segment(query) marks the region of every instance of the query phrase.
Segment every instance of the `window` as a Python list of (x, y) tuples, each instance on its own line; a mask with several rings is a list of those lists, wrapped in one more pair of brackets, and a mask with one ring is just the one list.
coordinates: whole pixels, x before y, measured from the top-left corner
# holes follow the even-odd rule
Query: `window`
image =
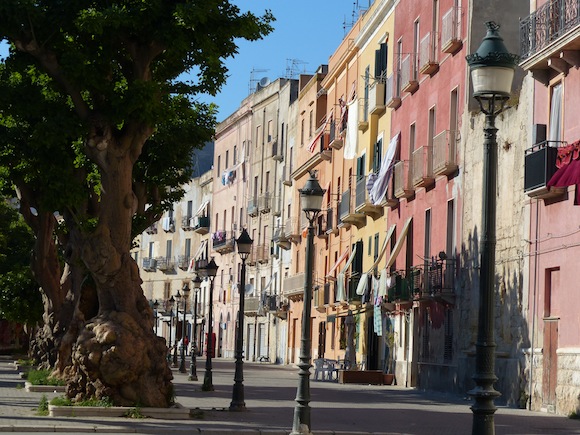
[(363, 155), (357, 158), (357, 167), (356, 180), (358, 181), (364, 178), (365, 174), (365, 154), (363, 154)]
[(558, 82), (550, 87), (550, 97), (549, 130), (548, 141), (561, 141), (562, 113), (562, 83)]
[(371, 255), (372, 241), (372, 236), (369, 236), (368, 241), (368, 248), (367, 255), (369, 256)]
[(171, 259), (172, 255), (172, 240), (167, 240), (166, 243), (166, 259)]
[(266, 172), (265, 187), (265, 192), (268, 193), (270, 192), (269, 184), (270, 180), (270, 171), (268, 171)]
[(376, 261), (379, 255), (379, 241), (380, 237), (378, 232), (374, 236), (374, 253), (373, 260)]
[(164, 283), (164, 299), (168, 300), (171, 296), (171, 281), (168, 281)]
[(388, 49), (388, 43), (381, 43), (379, 49), (375, 51), (375, 68), (374, 75), (376, 80), (384, 83), (386, 78), (387, 65)]
[(412, 79), (417, 80), (418, 74), (418, 63), (417, 58), (420, 51), (420, 43), (419, 30), (420, 32), (419, 20), (417, 19), (414, 23), (414, 51), (412, 54), (413, 67), (412, 70), (413, 74)]
[(313, 133), (314, 121), (314, 117), (312, 109), (309, 114), (309, 138), (312, 137)]
[(185, 251), (184, 255), (187, 261), (189, 259), (191, 255), (191, 239), (189, 238), (188, 237), (185, 241)]
[(397, 73), (396, 95), (400, 95), (401, 91), (402, 82), (401, 81), (402, 61), (403, 53), (403, 43), (401, 38), (397, 42), (397, 56), (396, 75)]
[(370, 66), (365, 67), (364, 80), (364, 98), (363, 103), (364, 101), (363, 112), (363, 121), (366, 122), (368, 121), (369, 105), (369, 97), (370, 75)]
[(409, 134), (409, 160), (411, 160), (413, 153), (415, 150), (415, 144), (416, 136), (415, 138), (416, 131), (416, 127), (415, 123), (414, 123), (410, 125)]
[[(458, 89), (456, 88), (451, 91), (450, 98), (450, 116), (449, 129), (453, 132), (457, 131), (458, 119)], [(455, 138), (455, 133), (451, 136)]]
[(149, 244), (148, 255), (149, 258), (153, 258), (154, 248), (154, 242), (150, 242)]
[(272, 120), (270, 120), (268, 121), (267, 130), (268, 128), (267, 135), (268, 133), (267, 140), (269, 142), (271, 142), (273, 138), (272, 136), (273, 134), (272, 125)]
[(256, 129), (256, 139), (255, 144), (257, 148), (258, 146), (258, 145), (261, 141), (260, 142), (261, 136), (261, 126), (257, 126)]
[(383, 155), (382, 146), (382, 138), (375, 143), (375, 144), (373, 148), (373, 167), (372, 169), (375, 174), (379, 173), (382, 160), (382, 153)]
[(225, 159), (225, 168), (226, 170), (229, 166), (229, 150), (226, 150)]
[(222, 156), (218, 155), (217, 164), (217, 169), (218, 177), (221, 173), (221, 157)]
[(193, 216), (192, 212), (193, 208), (193, 201), (188, 201), (187, 204), (187, 219), (189, 219)]
[(446, 253), (448, 258), (454, 258), (455, 242), (455, 221), (454, 200), (449, 200), (447, 206), (447, 224), (446, 247)]
[(234, 145), (233, 150), (233, 164), (235, 165), (237, 162), (237, 147), (238, 146)]
[(435, 136), (436, 126), (436, 116), (435, 107), (433, 107), (429, 110), (428, 125), (428, 145), (430, 148), (433, 144), (433, 137)]

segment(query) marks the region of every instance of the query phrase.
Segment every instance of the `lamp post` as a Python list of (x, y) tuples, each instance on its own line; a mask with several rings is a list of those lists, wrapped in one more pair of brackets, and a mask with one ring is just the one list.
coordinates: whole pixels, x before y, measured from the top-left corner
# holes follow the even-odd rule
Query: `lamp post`
[(474, 93), (482, 111), (485, 115), (484, 138), (484, 170), (481, 238), (481, 261), (479, 281), (479, 299), (478, 326), (475, 361), (476, 371), (473, 377), (476, 385), (469, 393), (475, 401), (471, 408), (473, 414), (472, 435), (491, 435), (495, 434), (494, 421), (495, 406), (493, 401), (501, 394), (495, 390), (493, 385), (497, 379), (495, 372), (494, 304), (496, 227), (496, 197), (498, 153), (497, 148), (495, 120), (496, 116), (503, 111), (510, 94), (514, 71), (518, 57), (508, 52), (498, 31), (500, 26), (494, 22), (486, 22), (487, 33), (477, 51), (466, 58), (471, 71)]
[(200, 289), (202, 281), (198, 274), (194, 280), (192, 281), (194, 293), (194, 319), (192, 335), (191, 340), (192, 347), (191, 352), (191, 356), (190, 373), (188, 379), (191, 381), (198, 381), (197, 372), (196, 360), (197, 346), (197, 313), (198, 297), (198, 293)]
[[(170, 316), (169, 331), (169, 342), (168, 340), (169, 346), (169, 355), (172, 355), (171, 354), (172, 332), (173, 326), (173, 308), (175, 301), (174, 297), (172, 295), (169, 301)], [(168, 357), (168, 362), (169, 360), (169, 356)]]
[(306, 270), (304, 284), (304, 297), (301, 330), (301, 339), (299, 371), (299, 381), (294, 412), (293, 426), (291, 435), (310, 435), (311, 417), (309, 402), (310, 402), (310, 386), (309, 382), (311, 362), (311, 310), (312, 288), (312, 279), (314, 264), (314, 223), (320, 212), (325, 191), (319, 184), (312, 171), (309, 178), (303, 188), (299, 189), (302, 209), (305, 213), (309, 223), (308, 230), (306, 253)]
[(184, 339), (185, 339), (186, 330), (185, 323), (186, 325), (186, 320), (187, 300), (189, 296), (190, 289), (187, 283), (185, 283), (182, 289), (183, 293), (182, 297), (183, 303), (183, 313), (182, 336), (182, 340), (180, 365), (179, 369), (180, 373), (186, 373), (185, 362), (185, 348), (186, 344)]
[(157, 300), (155, 300), (153, 304), (154, 312), (155, 326), (154, 331), (155, 329), (155, 334), (157, 337), (158, 329), (158, 310), (159, 304)]
[(242, 262), (239, 290), (239, 301), (238, 322), (236, 340), (235, 363), (235, 370), (234, 383), (232, 395), (232, 400), (230, 406), (230, 411), (243, 411), (246, 409), (244, 397), (243, 372), (243, 343), (244, 321), (245, 290), (246, 272), (246, 261), (250, 253), (253, 242), (245, 228), (236, 240), (237, 250)]
[(208, 342), (206, 352), (207, 357), (205, 370), (204, 380), (202, 388), (203, 391), (213, 391), (214, 389), (212, 378), (212, 353), (214, 348), (213, 337), (213, 323), (212, 319), (213, 313), (213, 290), (214, 280), (217, 274), (218, 267), (213, 258), (205, 267), (200, 268), (200, 272), (210, 280), (209, 301), (208, 324)]
[(176, 297), (175, 302), (176, 300), (175, 327), (174, 345), (172, 363), (172, 367), (177, 367), (177, 351), (178, 343), (177, 334), (178, 330), (179, 310), (179, 300), (182, 298), (178, 290)]

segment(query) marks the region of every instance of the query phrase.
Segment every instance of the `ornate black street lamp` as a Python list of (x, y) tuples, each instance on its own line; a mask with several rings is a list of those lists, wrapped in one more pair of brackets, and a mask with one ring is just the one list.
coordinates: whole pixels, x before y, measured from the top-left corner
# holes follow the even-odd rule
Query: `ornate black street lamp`
[(476, 52), (466, 57), (471, 72), (474, 94), (485, 116), (484, 137), (484, 171), (481, 240), (481, 263), (479, 281), (479, 299), (478, 326), (475, 361), (476, 371), (473, 377), (476, 387), (469, 392), (476, 402), (471, 407), (473, 414), (472, 435), (491, 435), (495, 434), (494, 421), (495, 406), (494, 400), (501, 394), (495, 390), (493, 385), (497, 379), (495, 372), (494, 305), (495, 269), (497, 168), (498, 156), (495, 121), (496, 116), (503, 111), (510, 95), (514, 72), (518, 56), (508, 52), (498, 31), (500, 26), (494, 22), (486, 22), (487, 34)]
[(158, 310), (159, 304), (157, 300), (155, 300), (153, 304), (154, 313), (155, 325), (155, 329), (154, 327), (155, 333), (156, 337), (157, 336), (158, 330)]
[(198, 274), (192, 282), (194, 293), (194, 320), (191, 341), (192, 346), (191, 351), (191, 355), (190, 374), (188, 378), (191, 381), (198, 381), (196, 361), (197, 345), (197, 317), (198, 295), (201, 285), (202, 280)]
[(172, 295), (168, 303), (169, 308), (170, 312), (169, 333), (169, 342), (168, 340), (169, 346), (169, 353), (168, 360), (169, 362), (169, 357), (171, 354), (172, 335), (173, 323), (173, 309), (175, 301), (174, 297)]
[(305, 213), (309, 223), (307, 239), (304, 290), (304, 297), (301, 330), (301, 339), (299, 371), (299, 384), (297, 390), (295, 410), (291, 435), (298, 435), (311, 434), (310, 392), (309, 382), (311, 362), (311, 308), (314, 261), (314, 223), (320, 213), (325, 190), (321, 188), (312, 171), (309, 178), (303, 188), (299, 189), (302, 209)]
[(232, 400), (230, 406), (230, 411), (242, 411), (246, 410), (244, 397), (243, 372), (243, 343), (244, 321), (245, 287), (246, 275), (246, 261), (251, 251), (253, 241), (250, 237), (245, 228), (236, 241), (238, 253), (242, 261), (240, 283), (238, 287), (239, 293), (239, 301), (238, 322), (236, 340), (235, 363), (235, 370), (234, 383), (232, 395)]
[(207, 357), (206, 360), (206, 368), (202, 390), (205, 391), (213, 391), (214, 389), (212, 377), (212, 354), (215, 344), (213, 338), (213, 322), (212, 318), (213, 314), (213, 294), (214, 280), (217, 274), (218, 267), (213, 258), (205, 267), (199, 269), (199, 272), (210, 280), (209, 301), (208, 326), (208, 340), (206, 352)]
[(181, 298), (179, 291), (178, 291), (176, 296), (175, 303), (176, 308), (175, 319), (175, 328), (174, 345), (172, 363), (172, 367), (177, 367), (178, 361), (177, 354), (178, 342), (177, 335), (178, 331), (179, 311), (179, 302)]
[(182, 289), (183, 293), (182, 297), (183, 305), (183, 315), (182, 332), (182, 336), (181, 340), (182, 344), (181, 348), (180, 357), (181, 357), (179, 371), (182, 373), (186, 373), (185, 362), (185, 354), (186, 348), (185, 350), (186, 345), (185, 341), (186, 331), (186, 320), (187, 302), (189, 295), (190, 290), (189, 286), (186, 282)]

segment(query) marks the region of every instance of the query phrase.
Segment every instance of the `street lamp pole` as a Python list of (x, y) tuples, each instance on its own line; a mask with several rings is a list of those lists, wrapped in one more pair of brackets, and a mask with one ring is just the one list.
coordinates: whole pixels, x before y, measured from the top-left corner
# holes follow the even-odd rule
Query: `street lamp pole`
[(214, 281), (218, 271), (218, 267), (213, 258), (205, 267), (200, 269), (200, 272), (210, 280), (209, 301), (208, 326), (208, 342), (206, 352), (207, 357), (206, 362), (204, 380), (202, 388), (203, 391), (213, 391), (214, 389), (212, 377), (212, 353), (214, 348), (213, 335), (213, 322), (212, 318), (213, 314), (213, 293)]
[(158, 329), (158, 310), (159, 304), (157, 300), (155, 300), (153, 304), (154, 311), (155, 327), (155, 334), (157, 337)]
[(472, 435), (491, 435), (495, 434), (494, 419), (495, 408), (494, 400), (501, 395), (495, 390), (493, 385), (497, 379), (495, 369), (494, 308), (496, 225), (496, 204), (498, 156), (495, 121), (496, 116), (503, 111), (510, 95), (517, 56), (508, 52), (499, 33), (499, 25), (494, 22), (486, 22), (487, 34), (476, 52), (467, 56), (467, 61), (471, 70), (474, 94), (485, 116), (484, 137), (484, 167), (481, 240), (481, 263), (479, 281), (479, 299), (478, 326), (475, 361), (476, 371), (473, 378), (477, 386), (468, 393), (473, 397), (475, 402), (471, 407), (473, 414)]
[(238, 287), (239, 293), (239, 301), (238, 322), (236, 340), (235, 365), (234, 386), (233, 385), (232, 400), (230, 406), (230, 411), (242, 411), (246, 410), (244, 397), (243, 372), (243, 344), (244, 322), (245, 289), (246, 273), (246, 261), (250, 253), (253, 242), (245, 228), (236, 241), (238, 252), (242, 262), (241, 270), (240, 283)]
[(197, 315), (198, 295), (201, 285), (202, 281), (198, 274), (192, 282), (194, 291), (194, 321), (192, 335), (191, 340), (192, 346), (191, 355), (190, 374), (188, 378), (191, 381), (198, 381), (197, 370), (196, 358), (197, 348)]
[[(169, 301), (170, 314), (169, 333), (169, 342), (168, 340), (169, 346), (169, 355), (171, 355), (172, 332), (173, 326), (173, 308), (175, 301), (174, 297), (172, 295)], [(169, 362), (169, 358), (168, 356), (168, 360)]]
[(185, 362), (185, 348), (186, 344), (185, 341), (186, 329), (185, 324), (186, 326), (186, 320), (187, 300), (189, 296), (190, 289), (187, 283), (185, 283), (183, 289), (182, 288), (183, 293), (182, 297), (183, 303), (183, 318), (182, 331), (182, 335), (181, 342), (182, 340), (180, 365), (179, 369), (180, 373), (186, 373)]
[(321, 188), (313, 171), (303, 188), (299, 189), (302, 209), (305, 213), (309, 223), (308, 229), (306, 253), (306, 270), (304, 284), (304, 297), (301, 330), (301, 339), (299, 371), (299, 381), (296, 398), (296, 405), (294, 411), (293, 427), (290, 435), (311, 435), (311, 429), (310, 386), (309, 382), (311, 362), (311, 318), (312, 280), (314, 265), (314, 223), (322, 209), (322, 199), (326, 190)]
[(179, 301), (181, 297), (181, 296), (178, 290), (176, 297), (176, 301), (175, 328), (174, 346), (172, 362), (172, 367), (177, 367), (177, 360), (178, 362), (177, 355), (178, 340), (177, 337), (178, 328), (179, 312)]

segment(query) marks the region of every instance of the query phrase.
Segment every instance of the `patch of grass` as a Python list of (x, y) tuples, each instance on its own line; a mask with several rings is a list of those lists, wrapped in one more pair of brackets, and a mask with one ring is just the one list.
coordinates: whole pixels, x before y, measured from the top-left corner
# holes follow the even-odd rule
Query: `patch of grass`
[(43, 395), (40, 401), (39, 405), (37, 409), (37, 415), (44, 416), (48, 416), (49, 412), (48, 408), (49, 402), (46, 395)]
[(113, 405), (111, 401), (107, 396), (101, 399), (94, 398), (85, 400), (78, 402), (72, 402), (69, 398), (62, 396), (58, 397), (54, 397), (49, 403), (54, 406), (74, 406), (97, 407), (112, 407)]
[(31, 366), (34, 364), (34, 360), (30, 359), (22, 359), (22, 358), (17, 360), (17, 364), (21, 366)]
[(140, 419), (146, 418), (146, 416), (141, 412), (141, 408), (139, 407), (135, 407), (137, 408), (132, 408), (125, 412), (124, 416), (129, 418)]
[(64, 386), (65, 382), (59, 379), (50, 376), (51, 372), (50, 370), (30, 370), (27, 376), (27, 380), (33, 385), (41, 385), (60, 386)]
[(573, 419), (580, 419), (580, 413), (579, 413), (575, 411), (571, 413), (568, 416), (568, 418)]
[(19, 384), (16, 385), (16, 389), (18, 390), (22, 390), (24, 387), (24, 385), (19, 383)]

